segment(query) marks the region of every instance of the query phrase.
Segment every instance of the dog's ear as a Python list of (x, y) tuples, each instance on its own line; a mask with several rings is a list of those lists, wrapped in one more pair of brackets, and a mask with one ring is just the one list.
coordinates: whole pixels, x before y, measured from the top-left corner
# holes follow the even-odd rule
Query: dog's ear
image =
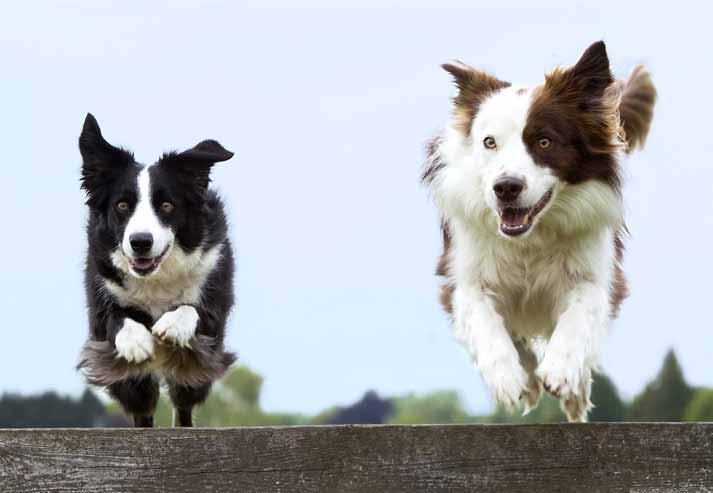
[(105, 193), (119, 173), (134, 162), (133, 155), (126, 150), (112, 146), (103, 137), (97, 121), (92, 114), (87, 114), (79, 140), (79, 148), (83, 160), (81, 182), (81, 188), (87, 193), (87, 204), (91, 207), (98, 207), (101, 203)]
[(607, 87), (614, 82), (610, 68), (610, 64), (604, 41), (597, 41), (587, 48), (579, 60), (572, 68), (572, 78), (579, 86), (580, 90), (585, 91), (598, 96), (602, 95)]
[(203, 191), (207, 189), (210, 182), (210, 171), (215, 163), (226, 161), (232, 158), (234, 154), (224, 148), (221, 144), (214, 140), (204, 140), (192, 148), (177, 154), (167, 154), (160, 160), (163, 165), (174, 167), (193, 184)]
[(484, 72), (475, 69), (459, 61), (443, 64), (442, 68), (452, 75), (458, 90), (458, 95), (453, 100), (455, 110), (456, 126), (465, 136), (469, 136), (473, 119), (478, 111), (478, 107), (487, 96), (499, 90), (510, 86), (510, 84)]
[(546, 85), (556, 94), (567, 97), (601, 98), (608, 87), (614, 83), (614, 78), (611, 71), (605, 44), (603, 41), (597, 41), (587, 48), (575, 65), (567, 69), (557, 69), (547, 76)]
[(234, 154), (223, 147), (216, 140), (204, 140), (192, 148), (180, 153), (177, 157), (182, 160), (193, 163), (198, 166), (207, 166), (210, 168), (214, 163), (226, 161), (232, 158)]

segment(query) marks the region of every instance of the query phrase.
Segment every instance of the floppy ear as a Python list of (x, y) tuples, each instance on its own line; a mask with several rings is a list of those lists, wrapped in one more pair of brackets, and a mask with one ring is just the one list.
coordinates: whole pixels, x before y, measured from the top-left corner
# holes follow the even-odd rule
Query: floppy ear
[(224, 148), (216, 140), (204, 140), (192, 148), (177, 154), (172, 154), (164, 155), (161, 162), (169, 166), (175, 166), (180, 173), (203, 191), (207, 189), (210, 182), (210, 170), (215, 163), (226, 161), (232, 158), (234, 154)]
[(134, 159), (131, 153), (123, 149), (112, 146), (103, 137), (99, 126), (93, 115), (88, 112), (79, 139), (79, 148), (83, 160), (81, 182), (81, 188), (87, 192), (87, 204), (91, 207), (98, 207), (101, 203), (106, 192), (120, 172), (133, 163)]
[(216, 163), (226, 161), (232, 158), (235, 155), (221, 146), (221, 144), (214, 140), (204, 140), (194, 147), (179, 154), (177, 157), (184, 160), (193, 162), (197, 164), (201, 164), (211, 166)]
[(475, 69), (459, 61), (443, 64), (442, 68), (452, 75), (459, 92), (453, 101), (455, 110), (456, 124), (457, 128), (466, 136), (470, 136), (471, 125), (481, 103), (487, 96), (499, 90), (510, 86), (510, 83), (502, 81), (484, 72)]

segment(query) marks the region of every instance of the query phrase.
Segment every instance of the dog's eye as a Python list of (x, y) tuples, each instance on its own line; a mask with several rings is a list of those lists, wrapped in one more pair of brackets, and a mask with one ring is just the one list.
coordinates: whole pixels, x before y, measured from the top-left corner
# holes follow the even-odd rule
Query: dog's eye
[(174, 205), (167, 201), (161, 204), (161, 211), (166, 214), (170, 214), (174, 209)]
[(490, 149), (495, 149), (496, 147), (496, 143), (495, 139), (491, 136), (487, 136), (483, 141), (485, 148)]
[(115, 206), (117, 210), (121, 213), (123, 213), (128, 212), (129, 208), (129, 206), (128, 202), (124, 201), (120, 201)]
[(545, 149), (549, 148), (551, 144), (551, 140), (549, 138), (545, 137), (541, 137), (538, 141), (540, 148)]

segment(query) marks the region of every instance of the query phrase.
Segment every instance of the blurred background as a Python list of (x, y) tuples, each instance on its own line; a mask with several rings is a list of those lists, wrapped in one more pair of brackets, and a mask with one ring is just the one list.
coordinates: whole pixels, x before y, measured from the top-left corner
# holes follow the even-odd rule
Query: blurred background
[[(200, 426), (377, 422), (411, 423), (563, 421), (552, 399), (524, 418), (495, 409), (467, 353), (456, 342), (437, 300), (439, 281), (433, 273), (440, 246), (437, 212), (419, 181), (424, 142), (447, 121), (454, 89), (439, 64), (455, 57), (516, 84), (537, 84), (553, 66), (572, 64), (592, 41), (606, 40), (614, 72), (623, 77), (639, 62), (649, 66), (660, 95), (648, 146), (625, 163), (627, 222), (631, 231), (625, 264), (632, 291), (608, 339), (594, 391), (594, 420), (713, 420), (713, 348), (709, 316), (713, 214), (709, 92), (712, 8), (705, 3), (680, 1), (674, 6), (649, 2), (515, 1), (223, 1), (96, 2), (92, 1), (16, 2), (4, 6), (0, 20), (2, 166), (0, 269), (0, 426), (108, 426), (126, 423), (99, 389), (87, 389), (74, 368), (87, 328), (82, 281), (86, 212), (78, 182), (80, 159), (76, 142), (86, 112), (93, 112), (109, 142), (133, 150), (139, 162), (152, 162), (165, 150), (187, 148), (206, 138), (217, 139), (237, 157), (216, 167), (213, 182), (226, 200), (239, 263), (236, 285), (239, 301), (230, 321), (228, 343), (241, 359), (196, 417)], [(158, 424), (167, 425), (168, 406), (162, 401)]]

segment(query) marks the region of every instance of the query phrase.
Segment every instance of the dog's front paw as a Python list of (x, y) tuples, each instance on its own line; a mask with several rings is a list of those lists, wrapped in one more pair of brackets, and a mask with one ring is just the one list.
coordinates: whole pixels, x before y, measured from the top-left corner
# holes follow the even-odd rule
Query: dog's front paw
[(548, 392), (557, 397), (566, 397), (571, 395), (580, 393), (582, 383), (586, 380), (585, 375), (585, 368), (583, 358), (579, 357), (574, 352), (561, 352), (548, 350), (545, 355), (536, 372), (544, 387)]
[(537, 370), (537, 375), (548, 392), (560, 399), (563, 410), (570, 422), (581, 422), (586, 421), (588, 411), (593, 407), (590, 401), (591, 385), (591, 369), (585, 364), (584, 359), (573, 353), (548, 351)]
[(528, 376), (526, 372), (520, 364), (517, 352), (513, 349), (512, 354), (507, 353), (494, 357), (485, 357), (480, 360), (478, 364), (482, 375), (485, 382), (497, 402), (503, 405), (509, 410), (513, 410), (528, 391)]
[(141, 363), (152, 357), (154, 349), (154, 341), (152, 335), (144, 325), (126, 317), (121, 329), (117, 334), (115, 340), (115, 345), (117, 352), (117, 357), (120, 357), (131, 363)]
[(198, 325), (199, 317), (195, 308), (191, 306), (185, 305), (162, 315), (152, 328), (152, 333), (157, 337), (163, 341), (169, 342), (181, 347), (190, 347), (190, 341), (194, 336)]

